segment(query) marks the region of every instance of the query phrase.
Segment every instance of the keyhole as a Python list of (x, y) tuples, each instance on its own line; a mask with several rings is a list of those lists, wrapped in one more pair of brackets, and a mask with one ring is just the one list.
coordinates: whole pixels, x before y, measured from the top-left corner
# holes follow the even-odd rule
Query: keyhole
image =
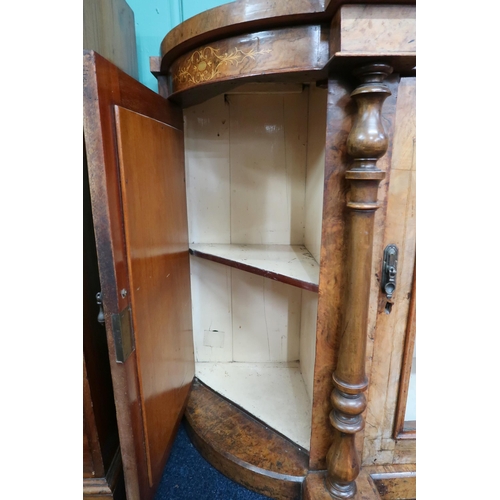
[(385, 312), (386, 314), (390, 314), (392, 309), (393, 304), (391, 302), (387, 302), (385, 308)]

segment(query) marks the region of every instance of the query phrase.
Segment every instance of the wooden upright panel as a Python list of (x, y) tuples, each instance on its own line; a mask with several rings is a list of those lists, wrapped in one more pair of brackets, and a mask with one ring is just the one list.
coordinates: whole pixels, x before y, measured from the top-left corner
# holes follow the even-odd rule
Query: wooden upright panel
[[(95, 52), (84, 52), (84, 133), (88, 162), (89, 180), (107, 338), (127, 496), (129, 500), (148, 500), (153, 497), (184, 409), (194, 373), (194, 361), (190, 306), (189, 263), (184, 176), (184, 160), (182, 130), (182, 111), (119, 70)], [(132, 317), (134, 349), (120, 361), (114, 339), (117, 317), (130, 308)]]
[(94, 50), (131, 76), (138, 79), (138, 67), (134, 13), (125, 0), (83, 0), (83, 49)]

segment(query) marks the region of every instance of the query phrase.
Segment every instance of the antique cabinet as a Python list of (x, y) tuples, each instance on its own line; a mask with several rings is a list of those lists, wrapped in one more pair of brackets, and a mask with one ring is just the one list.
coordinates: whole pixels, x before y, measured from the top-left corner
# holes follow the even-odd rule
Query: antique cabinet
[[(127, 495), (130, 500), (153, 497), (183, 413), (192, 439), (204, 457), (227, 476), (272, 498), (415, 498), (415, 433), (402, 423), (414, 337), (415, 281), (415, 7), (412, 2), (344, 4), (335, 0), (279, 2), (239, 0), (191, 18), (168, 33), (161, 45), (161, 57), (151, 57), (151, 68), (159, 83), (159, 95), (148, 90), (91, 50), (84, 53), (84, 133), (103, 307)], [(384, 266), (384, 250), (394, 245), (399, 253), (389, 252)]]

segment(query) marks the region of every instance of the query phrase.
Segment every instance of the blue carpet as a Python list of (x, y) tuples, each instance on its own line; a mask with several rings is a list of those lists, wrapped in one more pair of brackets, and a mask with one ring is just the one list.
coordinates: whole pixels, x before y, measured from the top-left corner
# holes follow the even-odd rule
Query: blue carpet
[(199, 453), (190, 441), (183, 424), (182, 424), (177, 435), (154, 500), (269, 500), (269, 498), (248, 490), (227, 478), (211, 466)]

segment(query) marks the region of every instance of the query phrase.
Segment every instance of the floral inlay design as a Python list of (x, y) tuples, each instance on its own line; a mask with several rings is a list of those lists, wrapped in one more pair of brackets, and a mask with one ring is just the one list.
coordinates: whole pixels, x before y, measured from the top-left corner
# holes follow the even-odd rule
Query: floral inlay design
[(246, 51), (236, 48), (222, 54), (219, 49), (208, 46), (193, 52), (174, 76), (173, 79), (174, 83), (182, 85), (188, 83), (197, 84), (212, 80), (220, 74), (222, 69), (221, 65), (228, 64), (237, 66), (247, 59), (255, 60), (257, 55), (271, 53), (270, 49), (257, 50), (253, 48)]

